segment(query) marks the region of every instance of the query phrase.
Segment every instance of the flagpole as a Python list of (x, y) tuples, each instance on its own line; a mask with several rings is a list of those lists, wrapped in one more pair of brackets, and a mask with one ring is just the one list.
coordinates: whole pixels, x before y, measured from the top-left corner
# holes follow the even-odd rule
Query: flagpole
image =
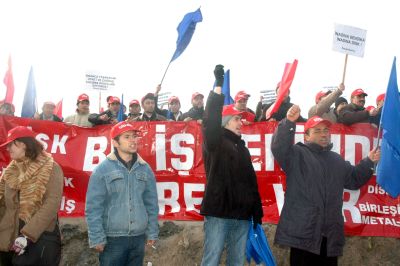
[(160, 85), (162, 85), (162, 84), (167, 72), (172, 61), (170, 61), (167, 67), (161, 80)]
[(345, 58), (344, 71), (343, 69), (342, 83), (344, 84), (346, 72), (347, 64), (348, 54), (346, 54)]
[(99, 90), (99, 114), (101, 111), (101, 90)]

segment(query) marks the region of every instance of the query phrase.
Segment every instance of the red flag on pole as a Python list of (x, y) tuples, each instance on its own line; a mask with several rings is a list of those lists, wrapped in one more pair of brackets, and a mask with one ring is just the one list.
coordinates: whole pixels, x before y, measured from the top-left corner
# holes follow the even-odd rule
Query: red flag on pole
[(8, 63), (8, 69), (6, 73), (3, 81), (7, 88), (6, 93), (4, 100), (5, 103), (10, 103), (11, 105), (13, 101), (14, 91), (14, 86), (12, 70), (11, 56), (9, 56)]
[(57, 104), (54, 110), (54, 114), (58, 116), (58, 117), (62, 119), (63, 115), (62, 117), (62, 107), (63, 99), (61, 99)]
[(278, 94), (276, 100), (267, 111), (266, 114), (266, 119), (268, 120), (272, 115), (278, 111), (280, 106), (283, 101), (285, 96), (289, 90), (293, 80), (296, 70), (298, 61), (296, 58), (293, 63), (286, 63), (283, 75), (280, 83), (279, 88)]

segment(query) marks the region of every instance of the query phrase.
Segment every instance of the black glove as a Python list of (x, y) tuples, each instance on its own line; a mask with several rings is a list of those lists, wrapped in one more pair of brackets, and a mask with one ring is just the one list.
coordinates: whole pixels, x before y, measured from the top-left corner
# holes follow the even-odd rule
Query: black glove
[(224, 78), (224, 66), (222, 65), (216, 65), (215, 69), (214, 70), (214, 74), (216, 81), (216, 85), (217, 87), (221, 87), (223, 86)]
[(253, 217), (253, 228), (256, 229), (257, 225), (257, 224), (262, 225), (262, 217)]

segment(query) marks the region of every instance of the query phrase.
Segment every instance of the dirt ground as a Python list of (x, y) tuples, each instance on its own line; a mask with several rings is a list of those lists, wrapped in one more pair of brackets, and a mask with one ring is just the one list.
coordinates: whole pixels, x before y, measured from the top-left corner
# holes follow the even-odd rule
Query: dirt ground
[[(144, 266), (151, 262), (153, 266), (163, 266), (176, 265), (193, 266), (200, 265), (202, 253), (203, 239), (203, 222), (160, 221), (160, 239), (157, 244), (157, 249), (147, 248), (145, 258)], [(376, 237), (347, 237), (344, 255), (339, 260), (339, 265), (353, 266), (356, 265), (391, 265), (400, 265), (400, 239)], [(63, 234), (63, 241), (62, 266), (89, 265), (98, 265), (97, 253), (90, 249), (88, 245), (86, 225), (83, 219), (65, 218), (61, 220), (61, 226)], [(264, 224), (263, 227), (278, 265), (289, 265), (288, 260), (289, 250), (285, 248), (273, 245), (273, 242), (276, 226), (269, 224)], [(225, 259), (223, 256), (221, 265), (225, 265)], [(256, 265), (253, 261), (250, 265)]]

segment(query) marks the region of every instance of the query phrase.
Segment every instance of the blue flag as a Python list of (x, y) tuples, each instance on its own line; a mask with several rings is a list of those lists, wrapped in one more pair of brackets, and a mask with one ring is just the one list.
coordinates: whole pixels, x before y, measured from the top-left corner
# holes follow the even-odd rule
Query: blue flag
[(377, 183), (387, 192), (393, 197), (397, 197), (400, 193), (400, 96), (397, 82), (396, 65), (396, 58), (395, 56), (393, 63), (386, 94), (381, 117), (381, 127), (383, 132), (381, 146), (381, 157), (377, 169)]
[(186, 14), (183, 19), (178, 26), (177, 31), (178, 29), (178, 34), (177, 45), (176, 49), (170, 62), (174, 61), (177, 58), (181, 55), (186, 48), (190, 42), (195, 30), (196, 26), (197, 23), (202, 21), (202, 15), (199, 7), (195, 12), (191, 12)]
[(230, 95), (230, 70), (228, 69), (225, 73), (224, 78), (224, 82), (222, 88), (222, 92), (224, 95), (225, 96), (224, 101), (224, 105), (229, 105), (233, 103), (234, 102), (231, 96)]
[(120, 108), (118, 112), (118, 117), (117, 115), (118, 122), (120, 122), (124, 120), (124, 106), (123, 95), (122, 93)]
[(249, 227), (248, 236), (246, 244), (246, 255), (247, 261), (250, 265), (252, 259), (258, 264), (264, 263), (263, 265), (273, 266), (277, 265), (274, 257), (269, 245), (263, 229), (261, 225), (257, 224), (255, 229), (254, 226), (253, 221), (249, 222)]
[(33, 67), (31, 67), (28, 78), (27, 85), (23, 101), (23, 104), (21, 112), (21, 117), (23, 117), (32, 118), (37, 110), (37, 100), (36, 89), (33, 72)]

